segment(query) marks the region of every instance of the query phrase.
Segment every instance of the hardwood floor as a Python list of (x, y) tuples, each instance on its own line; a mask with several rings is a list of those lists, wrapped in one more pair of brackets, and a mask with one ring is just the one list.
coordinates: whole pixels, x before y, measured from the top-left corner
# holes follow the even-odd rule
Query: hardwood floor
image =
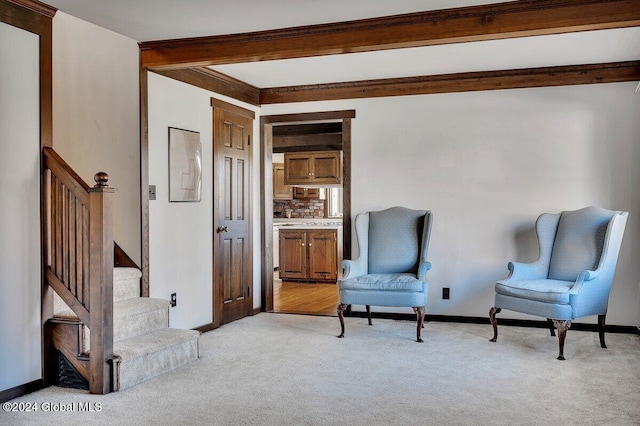
[(337, 316), (336, 309), (338, 302), (338, 292), (336, 283), (305, 283), (286, 281), (284, 282), (279, 279), (277, 272), (274, 275), (274, 312), (281, 313), (310, 314), (316, 315)]

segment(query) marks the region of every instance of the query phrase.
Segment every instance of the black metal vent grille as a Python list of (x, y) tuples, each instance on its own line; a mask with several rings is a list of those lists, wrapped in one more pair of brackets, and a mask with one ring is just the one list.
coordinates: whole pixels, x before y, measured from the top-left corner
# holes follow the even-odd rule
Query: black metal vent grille
[(78, 372), (62, 353), (58, 351), (58, 381), (57, 386), (71, 388), (87, 390), (89, 389), (88, 383)]

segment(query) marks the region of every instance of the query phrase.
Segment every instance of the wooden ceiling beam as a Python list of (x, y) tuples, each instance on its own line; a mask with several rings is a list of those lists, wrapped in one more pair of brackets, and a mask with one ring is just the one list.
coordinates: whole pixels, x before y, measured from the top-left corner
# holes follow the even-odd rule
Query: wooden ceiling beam
[[(274, 136), (272, 150), (276, 153), (304, 151), (315, 151), (338, 150), (342, 150), (342, 135), (340, 132), (335, 134), (325, 134), (290, 136)], [(274, 129), (278, 127), (275, 125)]]
[(194, 69), (154, 70), (153, 72), (197, 87), (223, 95), (257, 106), (259, 105), (259, 96), (260, 90), (256, 87), (222, 73), (217, 72), (208, 68), (192, 68)]
[(292, 103), (297, 102), (381, 97), (493, 90), (604, 83), (631, 81), (640, 81), (640, 61), (562, 66), (494, 71), (473, 72), (415, 77), (373, 80), (267, 88), (260, 90), (260, 104)]
[(522, 0), (510, 2), (413, 13), (393, 16), (247, 33), (140, 43), (142, 66), (150, 69), (181, 68), (306, 57), (380, 50), (510, 38), (604, 29), (631, 27), (640, 25), (640, 0)]
[(298, 124), (296, 125), (284, 125), (274, 126), (273, 131), (273, 137), (279, 137), (309, 135), (342, 133), (342, 122), (332, 122), (330, 123)]

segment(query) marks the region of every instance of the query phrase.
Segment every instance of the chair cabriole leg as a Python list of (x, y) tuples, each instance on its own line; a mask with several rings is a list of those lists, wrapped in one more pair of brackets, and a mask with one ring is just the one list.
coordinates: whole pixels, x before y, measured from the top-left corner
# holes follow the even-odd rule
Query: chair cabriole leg
[(549, 318), (547, 318), (547, 321), (551, 336), (556, 336), (555, 331), (553, 320)]
[(497, 322), (495, 316), (496, 314), (501, 312), (501, 308), (492, 307), (490, 310), (489, 314), (490, 318), (490, 321), (492, 325), (494, 334), (492, 339), (489, 340), (492, 342), (496, 342), (498, 337)]
[(606, 314), (602, 315), (598, 315), (598, 330), (601, 347), (602, 348), (607, 348), (607, 347), (605, 343), (605, 332)]
[(345, 304), (339, 303), (337, 307), (337, 311), (341, 326), (341, 334), (336, 337), (342, 338), (344, 337), (344, 333), (345, 329), (343, 312), (347, 307), (349, 305)]
[(553, 320), (553, 324), (554, 323), (558, 331), (559, 353), (558, 360), (565, 360), (563, 352), (566, 335), (567, 331), (571, 325), (571, 320)]
[(413, 307), (413, 309), (417, 316), (417, 337), (416, 341), (420, 343), (424, 342), (423, 341), (421, 337), (421, 330), (423, 327), (425, 311), (425, 306), (420, 306), (422, 307)]

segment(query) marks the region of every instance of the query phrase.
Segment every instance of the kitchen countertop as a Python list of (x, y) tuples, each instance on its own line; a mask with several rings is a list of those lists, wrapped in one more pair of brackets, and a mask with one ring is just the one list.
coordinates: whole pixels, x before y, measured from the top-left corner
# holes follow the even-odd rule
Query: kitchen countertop
[(273, 223), (274, 227), (278, 227), (280, 229), (299, 228), (308, 229), (335, 229), (342, 228), (342, 219), (336, 218), (329, 218), (300, 219), (278, 218), (274, 218)]

